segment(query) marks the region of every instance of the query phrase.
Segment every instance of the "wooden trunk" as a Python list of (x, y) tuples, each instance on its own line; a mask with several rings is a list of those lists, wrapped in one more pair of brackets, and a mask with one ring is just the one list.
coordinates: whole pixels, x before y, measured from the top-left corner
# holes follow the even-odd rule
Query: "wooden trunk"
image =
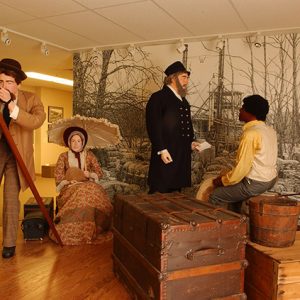
[(296, 300), (300, 300), (300, 232), (297, 231), (294, 245), (287, 248), (275, 248), (259, 245), (255, 243), (249, 243), (246, 248), (246, 257), (249, 263), (247, 270), (246, 268), (245, 285), (245, 289), (248, 299), (255, 300)]
[(246, 226), (246, 220), (239, 215), (223, 209), (217, 209), (212, 205), (198, 201), (179, 193), (172, 194), (136, 195), (116, 195), (114, 205), (114, 245), (113, 250), (114, 270), (116, 274), (125, 284), (133, 296), (138, 299), (202, 299), (246, 299), (243, 289), (244, 281), (244, 269), (247, 265), (245, 258)]
[[(40, 208), (35, 198), (34, 197), (30, 197), (26, 202), (24, 205), (24, 219), (28, 213), (30, 213), (40, 211)], [(52, 221), (54, 218), (54, 198), (52, 197), (42, 197), (42, 200), (49, 215)]]

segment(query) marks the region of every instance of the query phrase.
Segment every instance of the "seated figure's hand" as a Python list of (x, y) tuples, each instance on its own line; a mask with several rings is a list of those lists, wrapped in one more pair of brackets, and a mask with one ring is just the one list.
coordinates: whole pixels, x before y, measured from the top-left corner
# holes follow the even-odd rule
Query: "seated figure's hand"
[(62, 188), (63, 188), (69, 184), (71, 182), (69, 181), (65, 179), (66, 180), (62, 180), (56, 187), (57, 192), (60, 192)]
[(91, 177), (90, 176), (90, 172), (88, 171), (84, 171), (84, 176), (87, 178)]
[(224, 186), (222, 180), (222, 176), (219, 176), (214, 179), (213, 180), (213, 184), (215, 188), (218, 187)]
[(63, 186), (68, 185), (70, 182), (67, 180), (63, 180), (59, 183)]
[(98, 175), (95, 173), (91, 172), (90, 174), (90, 178), (94, 180), (96, 182), (99, 180)]

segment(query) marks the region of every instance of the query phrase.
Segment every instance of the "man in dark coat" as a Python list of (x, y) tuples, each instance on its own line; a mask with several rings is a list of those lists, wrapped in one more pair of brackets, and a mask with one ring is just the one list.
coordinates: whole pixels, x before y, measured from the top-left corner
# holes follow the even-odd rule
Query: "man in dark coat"
[(181, 62), (177, 61), (169, 66), (165, 71), (166, 76), (163, 88), (151, 95), (146, 107), (146, 122), (147, 130), (152, 146), (151, 158), (150, 162), (148, 178), (149, 194), (156, 192), (165, 193), (176, 191), (180, 191), (182, 187), (186, 187), (191, 186), (191, 150), (194, 150), (198, 143), (194, 142), (194, 135), (189, 104), (185, 97), (190, 74)]

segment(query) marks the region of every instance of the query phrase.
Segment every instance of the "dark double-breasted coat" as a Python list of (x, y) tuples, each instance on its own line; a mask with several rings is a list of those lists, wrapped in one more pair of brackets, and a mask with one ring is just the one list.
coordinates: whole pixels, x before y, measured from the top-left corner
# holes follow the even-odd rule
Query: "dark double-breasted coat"
[[(164, 86), (161, 90), (151, 95), (146, 107), (146, 122), (147, 130), (152, 146), (151, 157), (148, 178), (148, 185), (156, 191), (164, 192), (170, 189), (178, 189), (191, 185), (191, 143), (194, 138), (193, 128), (191, 119), (190, 106), (186, 99), (180, 100), (168, 86)], [(167, 149), (172, 157), (173, 162), (165, 165), (157, 151)]]

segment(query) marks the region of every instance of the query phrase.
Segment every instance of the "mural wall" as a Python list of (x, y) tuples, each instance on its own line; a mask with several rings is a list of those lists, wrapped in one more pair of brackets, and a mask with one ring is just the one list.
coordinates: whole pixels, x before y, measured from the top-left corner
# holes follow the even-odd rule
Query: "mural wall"
[(192, 178), (194, 186), (186, 191), (194, 195), (201, 180), (210, 175), (217, 173), (223, 168), (233, 165), (242, 125), (238, 120), (238, 113), (244, 96), (251, 94), (260, 94), (270, 101), (270, 111), (267, 122), (275, 128), (278, 134), (279, 155), (278, 159), (279, 179), (274, 189), (278, 192), (300, 192), (299, 164), (300, 158), (299, 133), (299, 45), (300, 37), (296, 34), (261, 37), (258, 44), (255, 36), (239, 39), (215, 40), (191, 43), (187, 45), (183, 54), (177, 53), (175, 44), (129, 49), (120, 49), (99, 51), (95, 50), (74, 54), (74, 87), (73, 112), (81, 115), (106, 118), (110, 121), (119, 125), (123, 140), (115, 149), (100, 149), (95, 152), (107, 173), (106, 183), (113, 192), (147, 191), (146, 181), (150, 151), (150, 146), (145, 127), (145, 107), (151, 93), (161, 88), (164, 76), (163, 71), (168, 65), (177, 60), (182, 60), (191, 72), (188, 99), (192, 107), (194, 128), (198, 139), (204, 138), (214, 145), (213, 150), (193, 155)]

